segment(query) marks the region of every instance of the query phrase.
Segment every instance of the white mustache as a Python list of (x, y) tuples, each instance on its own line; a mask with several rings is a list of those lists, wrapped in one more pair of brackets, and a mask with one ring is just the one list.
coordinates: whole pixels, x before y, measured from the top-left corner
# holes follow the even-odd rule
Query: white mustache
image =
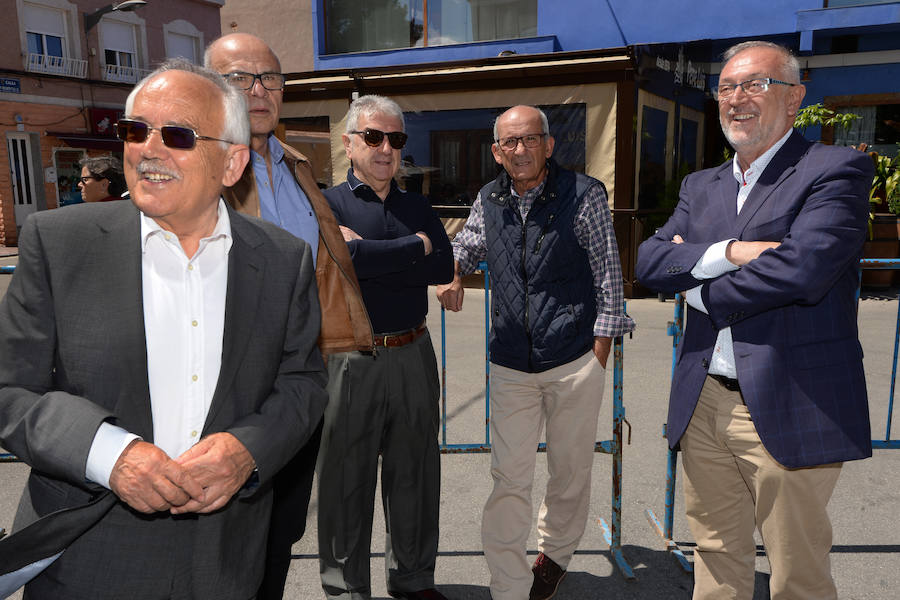
[(143, 160), (138, 164), (136, 169), (139, 175), (143, 176), (149, 173), (153, 173), (163, 175), (174, 178), (180, 179), (180, 175), (157, 161), (151, 160)]

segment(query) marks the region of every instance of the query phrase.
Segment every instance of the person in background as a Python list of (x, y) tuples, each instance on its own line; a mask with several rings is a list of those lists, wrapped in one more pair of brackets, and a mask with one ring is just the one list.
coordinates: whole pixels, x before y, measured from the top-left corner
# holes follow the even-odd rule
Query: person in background
[(83, 202), (103, 202), (121, 199), (122, 194), (127, 190), (120, 159), (110, 155), (97, 157), (85, 157), (79, 163), (81, 170), (80, 180), (77, 185), (80, 190)]

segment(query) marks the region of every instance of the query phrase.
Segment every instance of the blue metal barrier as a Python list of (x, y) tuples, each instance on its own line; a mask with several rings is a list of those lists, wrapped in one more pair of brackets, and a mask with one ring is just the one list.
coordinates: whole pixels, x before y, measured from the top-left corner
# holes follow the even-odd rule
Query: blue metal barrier
[[(664, 520), (662, 525), (651, 509), (646, 509), (646, 515), (651, 524), (663, 540), (666, 546), (686, 572), (693, 572), (692, 565), (673, 539), (674, 501), (677, 467), (677, 450), (669, 450), (667, 460), (666, 486), (665, 491)], [(897, 375), (898, 357), (900, 350), (900, 298), (898, 298), (898, 310), (895, 328), (892, 374), (889, 395), (884, 439), (872, 439), (872, 449), (900, 449), (900, 439), (891, 439), (891, 432), (895, 387)], [(672, 364), (672, 372), (674, 373), (677, 349), (684, 332), (684, 297), (680, 294), (676, 294), (673, 321), (668, 323), (667, 334), (673, 337)], [(900, 269), (900, 259), (862, 259), (860, 263), (860, 282), (862, 270), (891, 270)], [(666, 438), (666, 425), (663, 424), (663, 437)], [(861, 290), (857, 288), (857, 301)]]
[[(21, 462), (15, 455), (6, 453), (0, 453), (0, 464), (4, 463)], [(0, 266), (0, 274), (13, 274), (15, 270), (15, 266)], [(0, 538), (4, 537), (2, 534), (3, 530), (0, 528)]]
[[(625, 579), (634, 580), (635, 576), (622, 551), (621, 534), (621, 512), (623, 424), (628, 424), (630, 441), (630, 424), (626, 421), (623, 400), (623, 339), (620, 335), (613, 341), (613, 436), (611, 440), (595, 442), (595, 452), (606, 453), (612, 456), (611, 516), (609, 526), (602, 517), (597, 520), (606, 541), (610, 548), (610, 553), (618, 569)], [(478, 269), (484, 272), (485, 390), (485, 443), (447, 444), (447, 394), (446, 313), (445, 309), (441, 309), (442, 396), (441, 411), (442, 440), (440, 447), (441, 453), (486, 453), (491, 451), (490, 430), (490, 365), (489, 348), (490, 316), (490, 281), (487, 263), (483, 261), (478, 265)], [(546, 451), (546, 443), (540, 443), (537, 448), (538, 452)]]
[[(891, 429), (898, 361), (898, 351), (900, 351), (900, 298), (898, 298), (898, 311), (895, 329), (895, 333), (892, 374), (890, 386), (888, 408), (884, 439), (872, 440), (873, 449), (900, 449), (900, 439), (891, 439)], [(860, 262), (861, 269), (874, 270), (889, 270), (900, 269), (900, 259), (865, 259)]]

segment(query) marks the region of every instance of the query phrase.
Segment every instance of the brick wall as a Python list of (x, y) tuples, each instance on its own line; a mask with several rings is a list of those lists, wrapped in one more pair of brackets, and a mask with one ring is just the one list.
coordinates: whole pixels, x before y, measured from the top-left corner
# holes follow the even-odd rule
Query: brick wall
[[(47, 130), (86, 132), (88, 124), (86, 116), (86, 109), (76, 107), (41, 104), (0, 102), (0, 122), (3, 133), (0, 148), (0, 244), (12, 246), (17, 243), (15, 208), (13, 201), (10, 165), (8, 152), (7, 133), (16, 132), (15, 115), (21, 115), (24, 125), (24, 133), (39, 133), (40, 157), (40, 164), (33, 165), (37, 174), (42, 178), (44, 169), (53, 165), (53, 151), (55, 147), (70, 148), (65, 142), (45, 134)], [(43, 189), (48, 209), (57, 208), (57, 194), (55, 184), (44, 182)]]

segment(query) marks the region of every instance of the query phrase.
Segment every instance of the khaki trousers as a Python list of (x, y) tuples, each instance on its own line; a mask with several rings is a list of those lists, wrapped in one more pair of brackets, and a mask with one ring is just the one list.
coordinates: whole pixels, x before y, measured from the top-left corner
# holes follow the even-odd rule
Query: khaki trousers
[(832, 530), (826, 507), (840, 474), (841, 463), (794, 469), (782, 467), (764, 448), (740, 393), (730, 391), (708, 376), (689, 425), (680, 442), (683, 457), (685, 502), (689, 526), (697, 544), (694, 561), (695, 580), (693, 600), (752, 600), (754, 589), (756, 547), (753, 530), (759, 528), (771, 569), (770, 596), (771, 600), (828, 600), (838, 598), (830, 572), (829, 552), (832, 544)]
[(584, 532), (589, 507), (591, 474), (599, 411), (604, 391), (605, 371), (591, 351), (578, 359), (541, 373), (527, 373), (491, 364), (490, 391), (493, 490), (484, 509), (482, 525), (483, 549), (491, 574), (490, 590), (493, 600), (527, 600), (533, 580), (530, 564), (526, 556), (526, 545), (532, 524), (532, 489), (539, 438), (546, 420), (547, 459), (549, 478), (538, 521), (539, 549), (565, 569)]

